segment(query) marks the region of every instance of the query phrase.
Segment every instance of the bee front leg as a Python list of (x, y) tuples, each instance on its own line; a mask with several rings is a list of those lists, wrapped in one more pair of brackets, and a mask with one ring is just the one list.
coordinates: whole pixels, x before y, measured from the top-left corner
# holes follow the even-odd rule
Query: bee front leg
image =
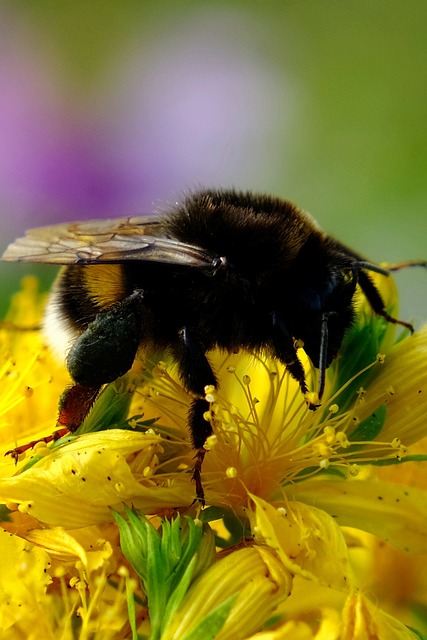
[[(358, 274), (358, 282), (363, 292), (371, 306), (374, 312), (386, 319), (389, 323), (398, 324), (408, 329), (412, 333), (414, 332), (414, 328), (412, 324), (395, 318), (388, 314), (385, 308), (385, 304), (380, 293), (375, 285), (368, 275), (364, 271), (360, 270)], [(421, 262), (420, 265), (417, 264), (413, 266), (423, 266), (426, 264)]]
[(203, 349), (199, 342), (192, 336), (187, 327), (183, 327), (178, 334), (178, 342), (174, 345), (173, 354), (178, 364), (180, 377), (186, 389), (198, 397), (191, 404), (188, 416), (188, 423), (193, 447), (196, 451), (195, 462), (193, 470), (193, 479), (195, 483), (197, 500), (204, 506), (205, 500), (201, 476), (201, 470), (206, 451), (203, 446), (207, 438), (213, 433), (211, 423), (205, 419), (205, 415), (209, 408), (208, 402), (204, 399), (205, 389), (207, 385), (217, 386), (217, 381)]
[(294, 341), (287, 328), (282, 318), (276, 312), (272, 312), (272, 330), (270, 346), (272, 351), (272, 355), (285, 365), (288, 372), (299, 384), (301, 391), (307, 402), (309, 409), (314, 410), (319, 406), (307, 399), (308, 389), (305, 377), (305, 372), (302, 364), (298, 357)]

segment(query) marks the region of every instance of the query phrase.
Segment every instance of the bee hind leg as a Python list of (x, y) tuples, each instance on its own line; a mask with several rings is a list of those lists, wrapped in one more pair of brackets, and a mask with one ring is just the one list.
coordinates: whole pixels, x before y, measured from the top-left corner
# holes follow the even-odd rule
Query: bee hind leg
[(62, 426), (67, 428), (70, 433), (75, 432), (87, 416), (93, 405), (98, 395), (101, 388), (100, 386), (94, 387), (86, 387), (79, 384), (75, 384), (67, 388), (62, 394), (59, 403), (59, 413), (57, 423), (57, 427)]
[(62, 394), (59, 403), (59, 414), (56, 426), (58, 427), (52, 434), (24, 444), (7, 451), (4, 455), (10, 455), (17, 463), (20, 455), (33, 448), (39, 443), (47, 443), (54, 442), (66, 435), (75, 432), (80, 425), (85, 419), (93, 405), (100, 390), (100, 387), (91, 388), (76, 384), (65, 390)]
[(196, 498), (203, 507), (205, 503), (205, 498), (201, 475), (202, 466), (206, 451), (204, 447), (205, 441), (213, 432), (211, 423), (205, 418), (209, 408), (209, 404), (204, 398), (206, 385), (217, 386), (217, 381), (202, 347), (197, 340), (185, 326), (179, 333), (179, 338), (173, 350), (174, 356), (178, 364), (180, 377), (186, 389), (197, 396), (191, 404), (188, 414), (188, 423), (192, 444), (196, 452), (193, 470), (193, 478), (196, 490)]
[(42, 442), (47, 444), (51, 442), (55, 442), (57, 440), (68, 434), (70, 431), (67, 427), (63, 427), (56, 430), (51, 434), (42, 438), (23, 444), (5, 452), (5, 456), (10, 455), (16, 464), (18, 461), (20, 456), (27, 451), (34, 448), (37, 444)]
[(393, 317), (387, 313), (384, 302), (380, 293), (368, 275), (363, 271), (358, 272), (358, 282), (365, 296), (374, 312), (381, 316), (391, 323), (400, 325), (408, 329), (412, 333), (414, 332), (414, 328), (412, 324)]
[(213, 432), (211, 424), (205, 417), (206, 413), (209, 409), (209, 405), (207, 401), (198, 397), (191, 404), (188, 416), (188, 420), (192, 443), (196, 453), (194, 459), (195, 461), (193, 469), (193, 474), (192, 478), (195, 484), (196, 492), (196, 498), (201, 505), (205, 506), (205, 496), (201, 477), (202, 467), (206, 452), (204, 445), (206, 440)]

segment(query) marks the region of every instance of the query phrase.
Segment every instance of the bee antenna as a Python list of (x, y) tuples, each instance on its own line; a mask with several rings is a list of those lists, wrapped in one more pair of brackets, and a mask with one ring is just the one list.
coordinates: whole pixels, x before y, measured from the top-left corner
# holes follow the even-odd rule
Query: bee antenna
[(388, 269), (390, 272), (395, 271), (397, 271), (404, 268), (413, 267), (422, 267), (427, 268), (427, 261), (421, 260), (416, 260), (412, 261), (407, 261), (398, 263), (394, 263), (390, 265), (388, 265)]
[(363, 269), (374, 272), (384, 275), (388, 276), (392, 272), (407, 268), (414, 267), (420, 267), (427, 268), (427, 261), (423, 260), (406, 261), (397, 263), (387, 264), (387, 266), (383, 267), (371, 262), (363, 260), (358, 260), (354, 266), (359, 269)]
[(382, 275), (389, 276), (392, 269), (383, 267), (371, 262), (363, 260), (359, 260), (353, 265), (358, 269), (363, 269), (381, 274)]

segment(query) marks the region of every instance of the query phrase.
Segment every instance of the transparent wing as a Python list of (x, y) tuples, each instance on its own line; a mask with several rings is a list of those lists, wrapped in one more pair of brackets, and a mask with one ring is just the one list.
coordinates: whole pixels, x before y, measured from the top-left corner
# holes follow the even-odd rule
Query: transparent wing
[(215, 268), (220, 258), (198, 247), (183, 243), (175, 239), (163, 236), (161, 222), (158, 218), (141, 216), (67, 223), (28, 230), (25, 236), (16, 240), (8, 246), (1, 259), (5, 261), (17, 261), (63, 265), (72, 264), (101, 264), (140, 260), (209, 268)]

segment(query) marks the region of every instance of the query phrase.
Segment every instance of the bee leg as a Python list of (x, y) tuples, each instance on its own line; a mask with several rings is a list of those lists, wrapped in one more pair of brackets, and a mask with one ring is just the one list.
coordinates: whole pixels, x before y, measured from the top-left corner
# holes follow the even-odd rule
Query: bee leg
[(64, 426), (71, 433), (75, 432), (85, 419), (93, 405), (99, 393), (101, 387), (86, 387), (79, 384), (75, 384), (64, 391), (61, 396), (59, 403), (59, 413), (57, 423), (57, 427)]
[(18, 461), (20, 455), (30, 449), (34, 448), (34, 446), (41, 442), (47, 443), (53, 442), (66, 435), (70, 431), (67, 427), (63, 427), (60, 429), (55, 430), (52, 434), (30, 442), (24, 444), (7, 451), (4, 455), (6, 456), (10, 455), (15, 462), (15, 465)]
[(329, 317), (337, 315), (336, 312), (323, 312), (321, 318), (320, 346), (319, 355), (319, 364), (318, 366), (319, 372), (318, 395), (319, 401), (321, 400), (325, 389), (326, 381), (327, 357), (328, 351), (329, 331), (328, 327)]
[(203, 446), (207, 438), (213, 433), (211, 423), (204, 418), (209, 408), (209, 404), (204, 398), (205, 386), (210, 385), (217, 386), (217, 381), (202, 347), (190, 333), (186, 327), (180, 329), (178, 342), (174, 345), (173, 354), (178, 365), (181, 380), (188, 391), (198, 396), (191, 404), (188, 416), (188, 421), (192, 444), (196, 451), (193, 477), (196, 487), (196, 499), (204, 506), (205, 499), (201, 475), (202, 466), (206, 451)]
[(191, 404), (188, 416), (188, 422), (193, 446), (196, 451), (192, 478), (195, 484), (196, 492), (196, 499), (203, 507), (205, 504), (205, 498), (201, 475), (202, 467), (206, 452), (203, 446), (206, 440), (213, 432), (211, 425), (204, 417), (209, 407), (207, 401), (202, 399), (195, 399)]
[(360, 270), (357, 275), (359, 284), (365, 296), (372, 308), (374, 312), (383, 317), (389, 322), (394, 324), (398, 324), (408, 329), (413, 333), (414, 329), (413, 325), (390, 316), (385, 309), (385, 305), (380, 293), (368, 275), (364, 271)]
[(64, 391), (61, 397), (59, 405), (59, 415), (56, 426), (58, 427), (51, 435), (26, 443), (6, 452), (5, 455), (10, 455), (17, 462), (21, 454), (30, 449), (40, 442), (48, 443), (56, 441), (69, 433), (73, 433), (80, 425), (89, 412), (99, 392), (100, 388), (89, 388), (78, 385), (73, 385)]
[(74, 343), (67, 356), (67, 366), (71, 376), (78, 385), (90, 388), (100, 387), (104, 384), (115, 380), (126, 373), (132, 367), (141, 339), (144, 325), (148, 323), (148, 313), (142, 304), (143, 292), (136, 291), (129, 296), (110, 308), (99, 313)]
[[(275, 311), (272, 315), (272, 338), (271, 343), (272, 351), (272, 355), (285, 365), (288, 372), (299, 384), (301, 392), (306, 399), (309, 392), (305, 377), (305, 372), (302, 364), (298, 357), (294, 341), (287, 329), (281, 317)], [(310, 409), (315, 410), (319, 405), (316, 403), (306, 400)]]

